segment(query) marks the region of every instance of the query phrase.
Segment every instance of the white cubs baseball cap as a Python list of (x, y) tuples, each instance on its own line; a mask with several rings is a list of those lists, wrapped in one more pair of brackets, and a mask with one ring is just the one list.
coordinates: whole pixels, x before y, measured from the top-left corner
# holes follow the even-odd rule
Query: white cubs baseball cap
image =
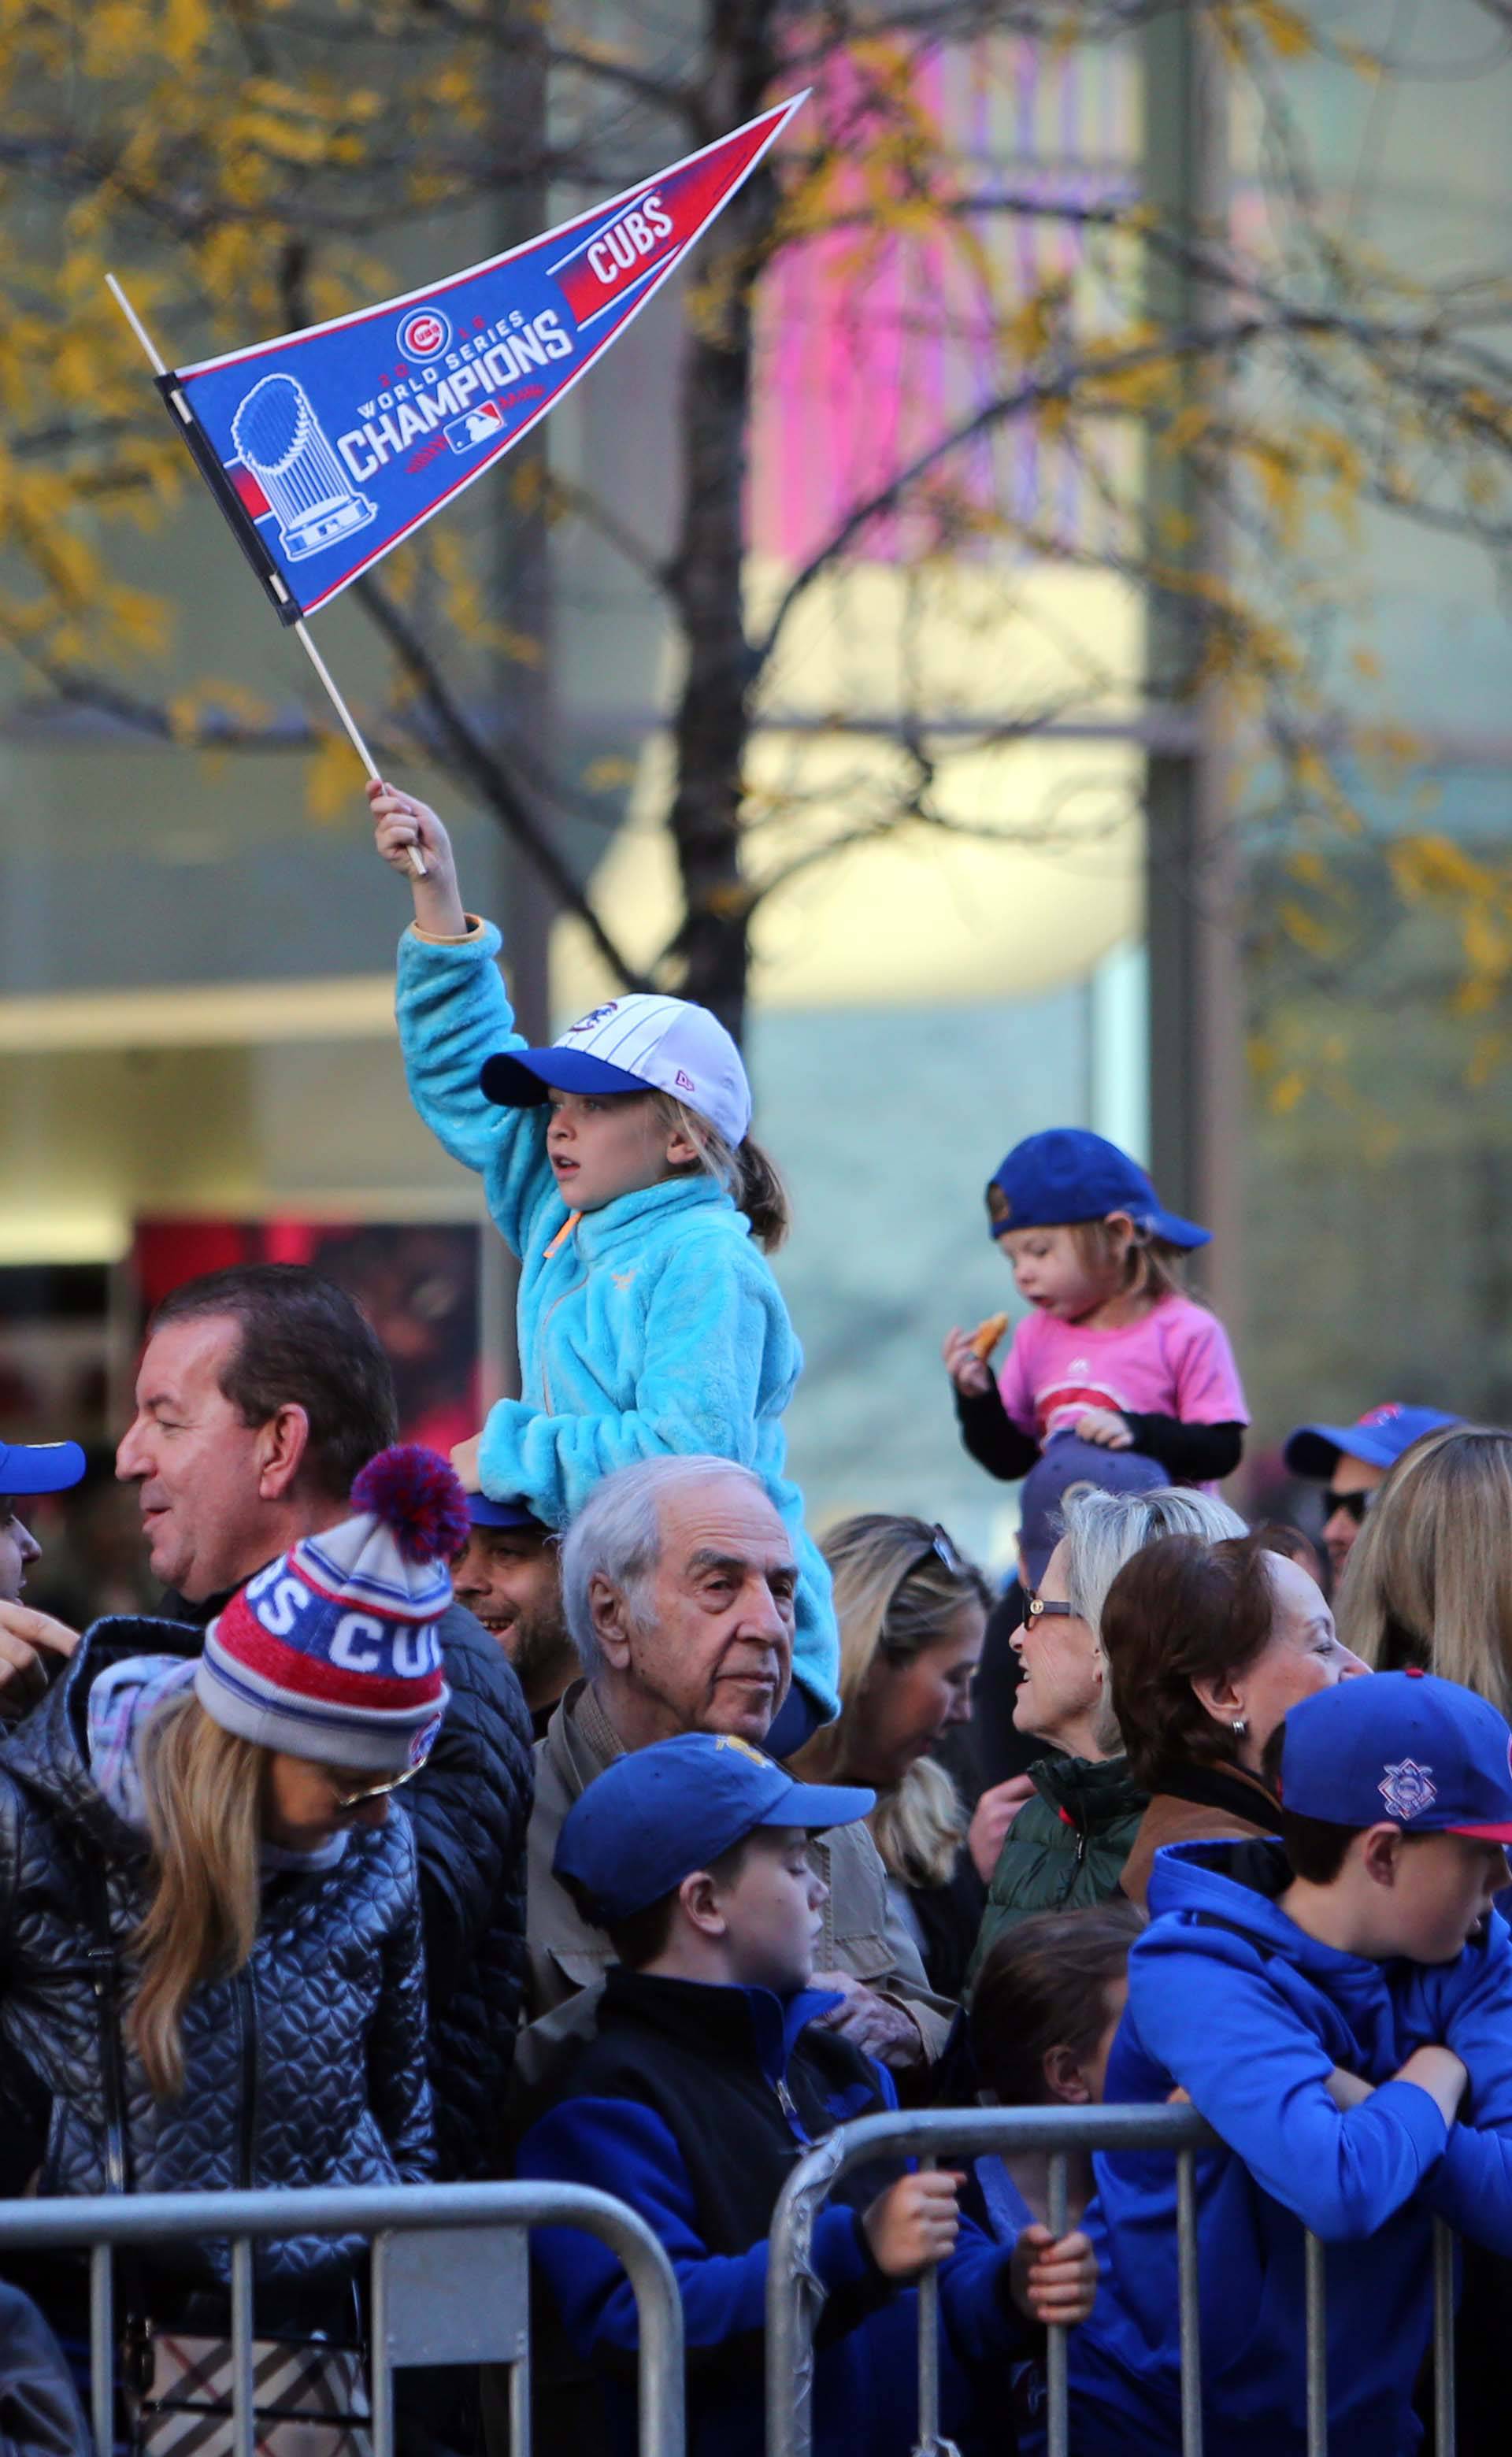
[(743, 1142), (751, 1125), (753, 1099), (735, 1042), (709, 1010), (694, 1003), (653, 994), (633, 994), (599, 1005), (574, 1022), (549, 1047), (510, 1049), (487, 1059), (480, 1073), (480, 1087), (490, 1102), (508, 1106), (541, 1105), (552, 1087), (582, 1093), (621, 1094), (658, 1089), (683, 1101), (710, 1122), (733, 1147)]

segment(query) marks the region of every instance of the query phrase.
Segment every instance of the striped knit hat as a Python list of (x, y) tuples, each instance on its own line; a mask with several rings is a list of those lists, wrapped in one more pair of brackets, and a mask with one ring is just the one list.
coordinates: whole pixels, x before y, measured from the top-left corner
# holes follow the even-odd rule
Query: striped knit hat
[(351, 1491), (356, 1516), (294, 1546), (240, 1588), (207, 1630), (195, 1683), (196, 1697), (217, 1724), (262, 1746), (337, 1767), (392, 1775), (425, 1762), (448, 1702), (437, 1624), (453, 1599), (447, 1561), (465, 1546), (469, 1533), (465, 1494), (448, 1465), (428, 1450), (410, 1445), (386, 1449), (362, 1470)]

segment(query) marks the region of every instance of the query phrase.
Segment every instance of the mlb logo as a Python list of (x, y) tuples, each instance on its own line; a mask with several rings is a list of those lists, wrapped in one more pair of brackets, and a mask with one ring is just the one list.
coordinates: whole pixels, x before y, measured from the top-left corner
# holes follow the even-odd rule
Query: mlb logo
[(497, 439), (504, 431), (506, 423), (502, 410), (495, 403), (485, 403), (459, 419), (445, 424), (443, 431), (453, 452), (463, 454)]

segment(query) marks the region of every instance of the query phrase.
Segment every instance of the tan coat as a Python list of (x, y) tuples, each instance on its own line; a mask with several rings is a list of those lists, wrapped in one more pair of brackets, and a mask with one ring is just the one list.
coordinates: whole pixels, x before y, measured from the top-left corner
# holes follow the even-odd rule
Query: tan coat
[[(592, 2033), (596, 2001), (613, 1955), (605, 1932), (587, 1924), (551, 1870), (557, 1840), (568, 1811), (589, 1783), (624, 1750), (590, 1683), (577, 1683), (566, 1693), (535, 1752), (536, 1788), (528, 1839), (528, 1966), (526, 2017), (516, 2047), (515, 2075), (530, 2091), (543, 2081), (569, 2042)], [(890, 1909), (883, 1865), (864, 1824), (835, 1829), (810, 1846), (811, 1861), (830, 1889), (817, 1965), (847, 1972), (904, 2012), (919, 2029), (926, 2062), (939, 2058), (958, 2009), (930, 1992), (917, 1948)]]
[(1119, 1880), (1120, 1890), (1142, 1909), (1146, 1908), (1150, 1872), (1155, 1851), (1168, 1845), (1197, 1840), (1264, 1838), (1278, 1831), (1276, 1802), (1259, 1779), (1234, 1765), (1221, 1766), (1191, 1767), (1190, 1790), (1157, 1790), (1151, 1795)]

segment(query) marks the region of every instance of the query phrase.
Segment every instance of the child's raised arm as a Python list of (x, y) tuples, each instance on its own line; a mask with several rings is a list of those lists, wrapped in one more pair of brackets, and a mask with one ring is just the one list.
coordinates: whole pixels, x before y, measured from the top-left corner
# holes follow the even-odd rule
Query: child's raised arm
[[(547, 1108), (503, 1106), (490, 1101), (481, 1090), (480, 1073), (487, 1059), (524, 1045), (498, 966), (499, 934), (490, 923), (470, 921), (461, 901), (449, 838), (434, 811), (389, 783), (373, 781), (367, 787), (379, 857), (404, 875), (412, 892), (415, 926), (401, 936), (397, 1002), (401, 1044), (411, 1096), (422, 1118), (455, 1159), (485, 1176), (490, 1216), (514, 1253), (523, 1255), (546, 1206), (558, 1223), (566, 1214), (546, 1152)], [(426, 876), (413, 876), (408, 854), (418, 843), (426, 861)]]
[[(390, 866), (405, 875), (412, 891), (417, 927), (438, 938), (461, 938), (468, 928), (458, 887), (455, 867), (447, 833), (432, 810), (387, 782), (369, 781), (366, 792), (374, 820), (377, 851)], [(425, 877), (413, 876), (409, 857), (411, 848), (418, 845), (427, 867)]]

